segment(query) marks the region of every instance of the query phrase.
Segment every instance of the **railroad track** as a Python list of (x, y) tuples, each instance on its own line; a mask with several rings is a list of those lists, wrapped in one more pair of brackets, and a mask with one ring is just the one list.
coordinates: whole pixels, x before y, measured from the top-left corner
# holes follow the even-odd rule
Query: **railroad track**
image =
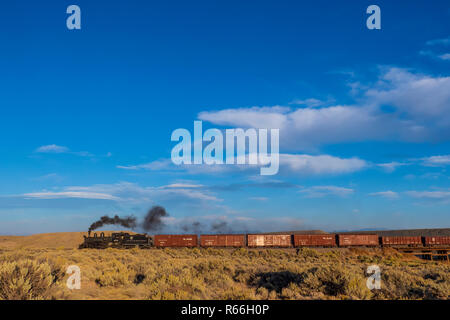
[(415, 256), (425, 260), (438, 261), (446, 261), (448, 264), (450, 261), (450, 247), (398, 247), (394, 248), (401, 252)]

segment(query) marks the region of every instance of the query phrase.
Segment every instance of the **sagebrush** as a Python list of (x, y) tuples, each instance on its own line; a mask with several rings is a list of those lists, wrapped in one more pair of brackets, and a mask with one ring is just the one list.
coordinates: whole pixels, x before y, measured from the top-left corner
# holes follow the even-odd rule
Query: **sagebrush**
[[(96, 250), (92, 249), (26, 249), (0, 252), (0, 299), (448, 299), (450, 295), (450, 267), (448, 263), (425, 261), (399, 254), (395, 250), (371, 249), (331, 249), (325, 250), (303, 249), (278, 249), (255, 250), (243, 248), (237, 249), (184, 249), (121, 250), (117, 249)], [(377, 264), (382, 270), (382, 290), (369, 290), (366, 285), (367, 277), (366, 270), (370, 264)], [(68, 275), (63, 273), (69, 265), (78, 265), (81, 270), (81, 290), (70, 290), (65, 286)]]

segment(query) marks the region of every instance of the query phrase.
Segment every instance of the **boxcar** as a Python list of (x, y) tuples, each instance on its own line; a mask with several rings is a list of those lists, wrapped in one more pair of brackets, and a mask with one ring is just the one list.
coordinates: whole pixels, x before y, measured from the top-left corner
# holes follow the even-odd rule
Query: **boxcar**
[(353, 246), (378, 246), (379, 242), (378, 235), (364, 234), (339, 234), (338, 236), (337, 234), (338, 244), (340, 247)]
[(196, 247), (197, 245), (197, 235), (155, 235), (154, 238), (154, 246), (157, 247)]
[(381, 244), (384, 246), (419, 246), (422, 244), (421, 237), (419, 236), (385, 236), (381, 237)]
[(285, 234), (247, 234), (247, 243), (248, 247), (292, 247), (292, 236)]
[(436, 236), (432, 237), (424, 237), (424, 242), (426, 246), (438, 245), (441, 246), (450, 246), (450, 236)]
[(331, 234), (318, 235), (318, 234), (305, 235), (299, 234), (294, 234), (294, 246), (296, 247), (307, 246), (318, 246), (331, 247), (336, 246), (336, 244), (335, 235)]
[(241, 234), (219, 234), (217, 235), (200, 235), (200, 245), (203, 247), (245, 247), (245, 235)]

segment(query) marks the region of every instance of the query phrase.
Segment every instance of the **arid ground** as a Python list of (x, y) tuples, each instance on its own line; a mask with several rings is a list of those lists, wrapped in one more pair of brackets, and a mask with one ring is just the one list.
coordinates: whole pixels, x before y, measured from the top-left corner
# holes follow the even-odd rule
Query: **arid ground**
[[(0, 236), (0, 299), (450, 299), (450, 264), (445, 262), (432, 262), (401, 254), (393, 249), (268, 249), (262, 250), (242, 249), (154, 249), (146, 250), (134, 249), (128, 250), (108, 249), (104, 250), (86, 249), (80, 250), (76, 247), (81, 243), (83, 233), (67, 233), (43, 234), (24, 237)], [(81, 290), (70, 290), (65, 286), (68, 276), (65, 272), (69, 265), (78, 265), (81, 270)], [(366, 285), (367, 277), (367, 267), (374, 264), (381, 268), (381, 290), (369, 290)]]

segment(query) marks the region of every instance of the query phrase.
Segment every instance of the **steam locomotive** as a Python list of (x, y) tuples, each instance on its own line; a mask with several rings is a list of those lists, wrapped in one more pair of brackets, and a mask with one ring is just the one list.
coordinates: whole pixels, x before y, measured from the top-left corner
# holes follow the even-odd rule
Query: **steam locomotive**
[(186, 247), (253, 247), (268, 248), (273, 247), (277, 248), (302, 247), (376, 247), (380, 246), (385, 247), (425, 247), (429, 248), (436, 247), (450, 247), (450, 236), (379, 236), (375, 234), (230, 234), (200, 235), (200, 241), (198, 241), (198, 236), (194, 234), (164, 235), (130, 234), (123, 232), (117, 232), (107, 236), (102, 231), (98, 236), (95, 232), (92, 237), (89, 231), (88, 236), (84, 236), (84, 241), (78, 248), (95, 248), (99, 249), (112, 248), (137, 248)]
[(88, 236), (84, 236), (84, 241), (79, 247), (80, 249), (85, 248), (90, 248), (103, 249), (111, 247), (112, 248), (133, 248), (137, 247), (145, 249), (146, 248), (151, 248), (153, 243), (152, 238), (144, 234), (134, 234), (132, 235), (128, 233), (122, 232), (113, 233), (109, 236), (105, 236), (104, 232), (102, 232), (98, 236), (95, 232), (92, 237), (88, 233)]

